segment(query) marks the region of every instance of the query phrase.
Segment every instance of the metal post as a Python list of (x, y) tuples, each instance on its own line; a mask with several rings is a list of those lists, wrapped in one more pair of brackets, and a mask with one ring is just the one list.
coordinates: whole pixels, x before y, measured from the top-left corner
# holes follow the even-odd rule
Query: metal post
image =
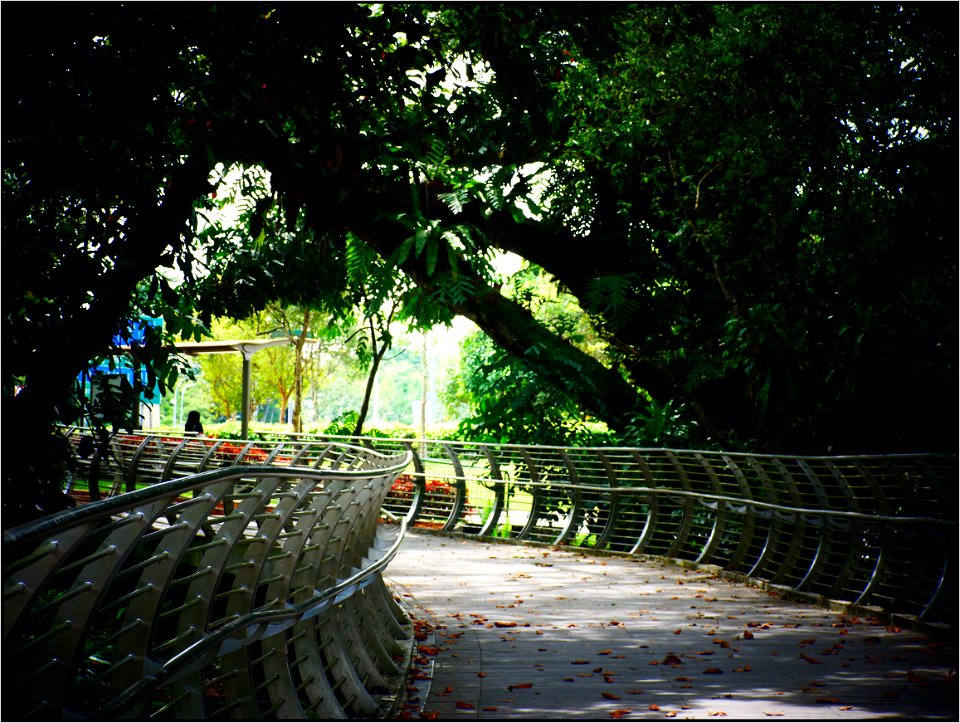
[(242, 370), (242, 399), (241, 422), (241, 439), (248, 439), (249, 425), (250, 392), (251, 380), (251, 358), (252, 352), (245, 349), (242, 352), (243, 361)]

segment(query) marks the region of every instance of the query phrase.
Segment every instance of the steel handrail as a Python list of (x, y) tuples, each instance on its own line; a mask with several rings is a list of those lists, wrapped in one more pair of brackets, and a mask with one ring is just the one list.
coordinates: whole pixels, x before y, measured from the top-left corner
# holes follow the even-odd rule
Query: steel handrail
[[(375, 717), (388, 715), (402, 688), (405, 666), (414, 645), (412, 626), (386, 587), (381, 574), (401, 545), (407, 522), (385, 526), (378, 521), (396, 517), (381, 507), (394, 477), (411, 462), (411, 454), (380, 453), (346, 445), (330, 444), (328, 462), (348, 469), (251, 465), (209, 470), (94, 502), (4, 532), (4, 682), (18, 691), (5, 701), (5, 712), (19, 718), (94, 718), (139, 717), (147, 704), (189, 719), (232, 711), (244, 717)], [(287, 657), (287, 646), (295, 646), (298, 655)]]
[[(413, 525), (479, 537), (499, 537), (517, 542), (575, 545), (582, 549), (658, 556), (711, 566), (831, 600), (851, 601), (893, 614), (949, 624), (955, 624), (957, 533), (957, 454), (790, 455), (654, 448), (533, 446), (459, 441), (277, 433), (260, 435), (258, 442), (231, 442), (244, 450), (235, 461), (255, 460), (253, 450), (271, 460), (293, 455), (322, 463), (325, 445), (348, 443), (359, 449), (412, 453), (413, 461), (385, 502), (386, 507)], [(117, 454), (127, 465), (114, 473), (144, 482), (161, 478), (160, 470), (217, 464), (211, 453), (204, 456), (172, 434), (164, 446), (148, 435), (116, 444), (137, 445), (138, 456)]]

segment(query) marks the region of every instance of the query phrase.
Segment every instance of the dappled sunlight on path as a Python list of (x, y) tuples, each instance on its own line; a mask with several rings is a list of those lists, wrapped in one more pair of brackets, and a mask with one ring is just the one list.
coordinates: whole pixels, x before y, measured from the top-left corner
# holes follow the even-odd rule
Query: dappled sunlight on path
[(598, 719), (647, 717), (763, 719), (767, 718), (957, 720), (957, 651), (954, 638), (941, 638), (786, 600), (774, 594), (716, 577), (708, 571), (686, 569), (666, 563), (587, 555), (565, 548), (521, 547), (411, 533), (386, 573), (393, 587), (420, 620), (420, 648), (402, 717), (442, 719)]

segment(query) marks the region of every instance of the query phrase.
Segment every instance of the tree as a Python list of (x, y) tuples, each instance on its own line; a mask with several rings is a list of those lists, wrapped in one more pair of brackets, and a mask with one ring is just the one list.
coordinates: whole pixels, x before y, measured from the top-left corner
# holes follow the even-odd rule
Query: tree
[[(5, 413), (22, 420), (14, 444), (46, 444), (73, 397), (71, 381), (141, 311), (165, 317), (165, 335), (195, 335), (213, 314), (247, 315), (273, 301), (347, 315), (371, 289), (405, 288), (398, 316), (425, 327), (465, 315), (532, 372), (616, 429), (627, 429), (649, 401), (682, 403), (697, 416), (700, 443), (745, 445), (764, 450), (955, 448), (956, 430), (937, 421), (956, 418), (956, 243), (947, 214), (955, 201), (956, 11), (945, 4), (630, 4), (330, 5), (322, 32), (305, 6), (245, 4), (64, 6), (54, 22), (30, 3), (4, 7), (4, 16), (49, 32), (4, 43), (4, 59), (19, 69), (4, 88), (4, 261), (24, 270), (4, 292)], [(501, 293), (489, 262), (493, 248), (513, 252), (544, 269), (580, 302), (611, 350), (602, 359), (589, 355)], [(218, 204), (224, 169), (242, 168), (241, 211), (235, 221), (200, 217)], [(149, 347), (143, 360), (164, 385), (177, 374), (164, 343)], [(6, 486), (40, 478), (56, 485), (57, 471), (4, 466)], [(5, 495), (4, 504), (27, 515), (37, 504)], [(172, 266), (184, 277), (176, 290), (156, 269)]]
[[(267, 305), (263, 312), (257, 316), (258, 333), (271, 335), (281, 333), (291, 342), (291, 348), (275, 347), (264, 351), (271, 363), (271, 375), (281, 400), (280, 408), (286, 411), (291, 395), (295, 401), (290, 421), (294, 432), (302, 432), (303, 382), (305, 377), (314, 367), (311, 356), (306, 353), (306, 346), (312, 335), (321, 332), (321, 315), (313, 309), (285, 306), (274, 302)], [(288, 367), (285, 361), (292, 361), (292, 369)]]

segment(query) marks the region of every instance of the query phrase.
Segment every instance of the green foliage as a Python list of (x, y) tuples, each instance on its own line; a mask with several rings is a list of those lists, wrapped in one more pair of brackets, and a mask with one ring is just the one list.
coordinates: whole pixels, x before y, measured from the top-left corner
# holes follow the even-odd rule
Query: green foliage
[(675, 409), (673, 399), (662, 405), (652, 398), (645, 408), (635, 415), (619, 439), (620, 444), (642, 447), (661, 447), (684, 448), (695, 435), (690, 427), (695, 426), (695, 422), (690, 422), (690, 416), (681, 409)]
[(521, 360), (511, 357), (493, 345), (487, 337), (477, 334), (467, 338), (463, 345), (464, 365), (462, 371), (463, 395), (470, 400), (471, 408), (467, 417), (461, 421), (456, 433), (458, 438), (474, 441), (499, 443), (565, 445), (596, 445), (611, 441), (610, 435), (589, 422), (569, 395), (543, 380)]
[[(3, 262), (18, 271), (4, 283), (4, 413), (21, 421), (13, 447), (48, 439), (52, 425), (81, 411), (72, 382), (92, 359), (114, 356), (111, 339), (142, 313), (166, 319), (165, 341), (136, 351), (152, 378), (167, 389), (180, 371), (168, 350), (173, 337), (198, 338), (216, 315), (245, 318), (273, 301), (321, 310), (335, 319), (369, 319), (396, 300), (396, 317), (423, 329), (465, 314), (538, 376), (622, 430), (642, 399), (671, 400), (697, 418), (701, 441), (755, 440), (765, 450), (956, 448), (956, 429), (938, 420), (956, 418), (956, 127), (956, 11), (950, 4), (349, 4), (331, 4), (319, 29), (309, 5), (236, 4), (68, 5), (52, 19), (42, 5), (20, 5), (21, 25), (45, 30), (7, 39), (3, 53), (12, 73), (4, 93)], [(601, 353), (504, 297), (489, 263), (492, 248), (517, 253), (551, 275), (583, 308), (607, 344)], [(920, 405), (912, 424), (902, 424), (903, 398)], [(11, 468), (4, 480), (29, 479), (30, 470)], [(515, 420), (536, 437), (536, 420)]]

